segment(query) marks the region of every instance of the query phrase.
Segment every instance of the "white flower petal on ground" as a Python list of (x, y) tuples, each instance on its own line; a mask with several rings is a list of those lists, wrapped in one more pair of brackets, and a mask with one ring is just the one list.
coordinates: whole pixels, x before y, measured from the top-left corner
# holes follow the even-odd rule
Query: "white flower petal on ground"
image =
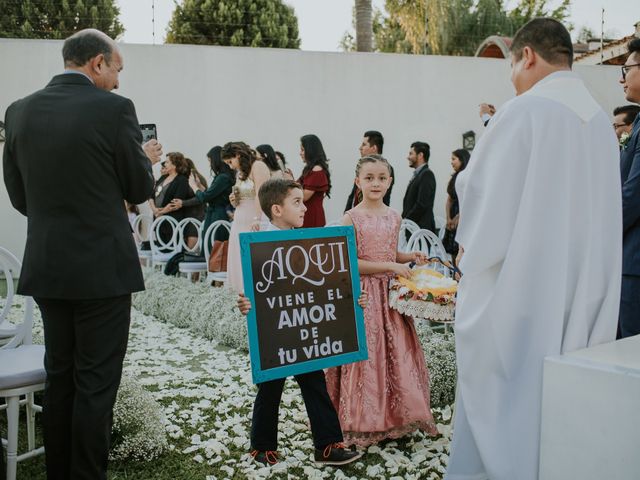
[[(286, 382), (280, 414), (279, 445), (282, 466), (278, 470), (258, 465), (248, 453), (251, 415), (256, 388), (252, 381), (249, 359), (246, 352), (221, 346), (213, 337), (246, 349), (246, 320), (235, 312), (237, 322), (208, 325), (205, 319), (212, 319), (210, 311), (234, 310), (228, 304), (230, 299), (209, 299), (208, 303), (196, 297), (207, 291), (210, 298), (212, 290), (196, 283), (193, 288), (195, 292), (178, 301), (179, 305), (165, 305), (164, 318), (176, 315), (176, 323), (164, 323), (133, 308), (129, 346), (125, 362), (125, 371), (134, 373), (157, 401), (161, 402), (167, 423), (164, 427), (172, 443), (168, 448), (179, 452), (189, 449), (184, 455), (187, 461), (204, 462), (210, 465), (214, 478), (313, 478), (372, 478), (441, 479), (446, 464), (451, 433), (451, 406), (434, 406), (433, 411), (441, 437), (433, 439), (418, 431), (404, 440), (367, 448), (363, 458), (343, 472), (329, 467), (318, 466), (313, 461), (313, 444), (307, 416), (298, 386), (291, 378)], [(455, 353), (443, 335), (434, 334), (425, 339), (427, 333), (420, 324), (418, 328), (423, 347), (428, 340), (429, 352), (435, 351), (437, 359), (431, 361), (427, 358), (432, 374), (448, 375), (446, 386), (437, 393), (442, 400), (448, 398), (451, 386), (455, 386), (455, 370), (451, 370), (451, 360), (455, 361)], [(134, 295), (134, 304), (147, 302), (149, 310), (157, 297), (185, 283), (178, 279), (154, 278), (152, 282), (160, 282), (162, 289), (155, 291), (152, 284), (143, 296)], [(189, 324), (185, 312), (203, 313), (197, 328)], [(41, 322), (37, 318), (34, 330), (41, 329)], [(369, 468), (374, 468), (375, 475), (369, 474)]]

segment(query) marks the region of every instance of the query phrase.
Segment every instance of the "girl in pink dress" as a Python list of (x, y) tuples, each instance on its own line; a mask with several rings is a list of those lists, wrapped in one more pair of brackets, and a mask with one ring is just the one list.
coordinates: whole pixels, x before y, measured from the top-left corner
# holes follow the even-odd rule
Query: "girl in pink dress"
[(401, 219), (399, 213), (383, 204), (383, 198), (391, 182), (389, 163), (378, 154), (361, 158), (356, 169), (356, 184), (363, 193), (363, 201), (344, 215), (342, 224), (355, 226), (359, 270), (364, 290), (368, 292), (370, 300), (364, 312), (369, 360), (328, 369), (326, 379), (329, 393), (338, 413), (346, 444), (365, 447), (385, 439), (398, 438), (418, 429), (435, 436), (437, 431), (430, 407), (429, 376), (421, 346), (412, 320), (389, 307), (388, 295), (389, 281), (394, 275), (409, 276), (408, 262), (424, 263), (426, 256), (420, 252), (405, 253), (396, 251)]

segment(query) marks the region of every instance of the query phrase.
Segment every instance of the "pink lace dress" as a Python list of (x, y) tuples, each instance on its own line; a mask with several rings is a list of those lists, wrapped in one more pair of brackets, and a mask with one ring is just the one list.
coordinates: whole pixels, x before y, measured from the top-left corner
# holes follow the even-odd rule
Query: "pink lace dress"
[[(327, 388), (338, 413), (346, 445), (368, 446), (384, 439), (399, 438), (419, 428), (432, 436), (438, 433), (430, 408), (429, 376), (421, 346), (412, 320), (389, 308), (388, 295), (390, 273), (361, 275), (363, 286), (369, 296), (369, 304), (364, 311), (369, 360), (328, 369), (326, 376)], [(348, 212), (353, 222), (356, 233), (358, 259), (383, 262), (395, 261), (401, 216), (390, 207), (383, 216), (375, 216), (353, 208)]]

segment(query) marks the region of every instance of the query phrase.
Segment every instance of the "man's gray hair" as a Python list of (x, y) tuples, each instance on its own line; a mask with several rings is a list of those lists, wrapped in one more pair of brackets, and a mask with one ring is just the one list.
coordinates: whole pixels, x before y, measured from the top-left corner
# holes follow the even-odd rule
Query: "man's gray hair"
[(114, 41), (101, 31), (93, 29), (86, 29), (78, 32), (67, 38), (64, 43), (62, 53), (65, 67), (79, 67), (84, 65), (91, 59), (100, 54), (104, 55), (105, 60), (109, 65), (114, 49)]

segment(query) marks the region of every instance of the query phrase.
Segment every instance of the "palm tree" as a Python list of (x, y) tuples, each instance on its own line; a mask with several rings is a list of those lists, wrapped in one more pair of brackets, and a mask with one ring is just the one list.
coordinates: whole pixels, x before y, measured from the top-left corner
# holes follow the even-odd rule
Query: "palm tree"
[(373, 51), (373, 17), (372, 0), (355, 0), (356, 18), (356, 49), (360, 52), (369, 52)]

